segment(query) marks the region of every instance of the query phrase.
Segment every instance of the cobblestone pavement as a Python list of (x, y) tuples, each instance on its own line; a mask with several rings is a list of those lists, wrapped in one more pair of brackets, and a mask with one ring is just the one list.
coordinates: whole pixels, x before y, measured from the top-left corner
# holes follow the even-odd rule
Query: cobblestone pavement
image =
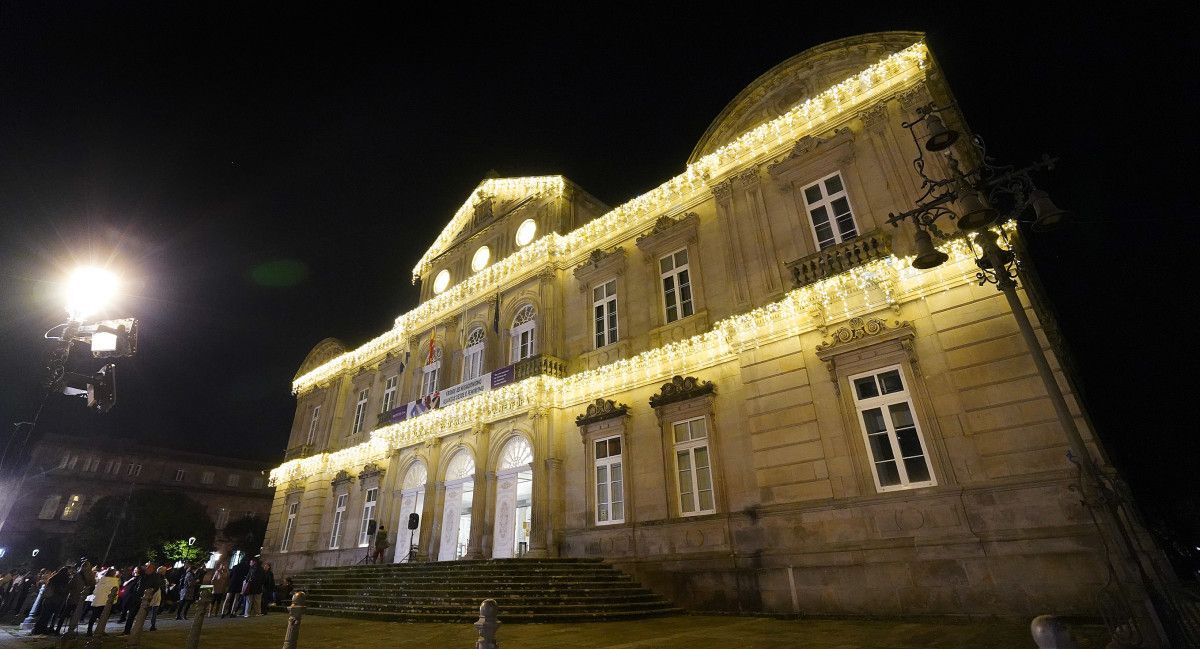
[[(746, 649), (789, 647), (812, 649), (985, 649), (1034, 648), (1026, 621), (1007, 619), (965, 620), (951, 619), (907, 620), (784, 619), (687, 615), (627, 622), (501, 626), (497, 638), (504, 649), (662, 649), (710, 647)], [(299, 649), (473, 649), (477, 635), (469, 624), (414, 624), (359, 621), (308, 615), (302, 620)], [(273, 649), (282, 646), (287, 614), (274, 614), (252, 619), (206, 619), (200, 649)], [(189, 622), (177, 622), (160, 618), (157, 631), (143, 633), (141, 649), (183, 649)], [(53, 638), (29, 638), (11, 626), (0, 627), (0, 648), (42, 649), (56, 646)], [(1105, 645), (1103, 628), (1077, 625), (1072, 628), (1081, 649), (1099, 649)], [(103, 646), (113, 649), (125, 647), (125, 637), (111, 634)], [(114, 624), (109, 629), (117, 635), (122, 630)]]

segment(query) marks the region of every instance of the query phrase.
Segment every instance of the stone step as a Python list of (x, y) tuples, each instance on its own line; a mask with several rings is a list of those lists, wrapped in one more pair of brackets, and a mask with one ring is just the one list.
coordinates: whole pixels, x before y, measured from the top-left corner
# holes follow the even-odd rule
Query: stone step
[(466, 577), (450, 580), (382, 580), (376, 581), (348, 580), (313, 581), (295, 579), (293, 583), (298, 587), (355, 589), (429, 588), (441, 588), (450, 586), (467, 587), (495, 587), (508, 588), (517, 587), (537, 589), (542, 588), (558, 589), (563, 588), (586, 588), (623, 587), (637, 584), (629, 578), (599, 579), (588, 578), (547, 580), (523, 578), (516, 578), (499, 580)]
[[(624, 592), (613, 595), (591, 595), (572, 593), (565, 593), (546, 595), (512, 594), (501, 594), (492, 598), (502, 602), (526, 605), (549, 605), (598, 603), (661, 602), (661, 597), (649, 591), (641, 590), (630, 592)], [(336, 605), (340, 602), (353, 601), (357, 603), (404, 606), (415, 605), (477, 605), (474, 594), (445, 596), (429, 595), (358, 595), (349, 600), (336, 594), (323, 592), (306, 598), (310, 606), (321, 606)]]
[[(572, 612), (556, 614), (507, 614), (501, 609), (498, 617), (502, 623), (543, 623), (630, 620), (683, 614), (684, 610), (669, 606), (635, 611), (620, 611), (586, 614)], [(439, 613), (399, 613), (326, 608), (309, 610), (306, 614), (377, 621), (420, 622), (441, 622), (472, 623), (478, 619), (478, 606), (470, 610), (459, 614)]]

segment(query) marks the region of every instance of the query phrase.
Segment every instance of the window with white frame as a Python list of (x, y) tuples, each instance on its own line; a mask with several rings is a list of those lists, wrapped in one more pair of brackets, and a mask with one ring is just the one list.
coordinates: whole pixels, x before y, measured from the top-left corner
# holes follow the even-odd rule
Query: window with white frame
[(423, 369), (421, 384), (421, 391), (420, 396), (430, 395), (438, 390), (440, 368), (442, 357), (442, 348), (439, 346), (434, 347), (430, 362), (427, 362)]
[(280, 552), (287, 552), (294, 532), (299, 503), (290, 503), (288, 506), (286, 523), (280, 547)]
[(329, 549), (336, 549), (339, 547), (348, 495), (343, 493), (338, 495), (336, 500), (334, 516), (329, 543)]
[(71, 521), (78, 520), (82, 512), (83, 506), (83, 498), (81, 494), (71, 494), (68, 498), (62, 512), (61, 519)]
[(238, 487), (240, 484), (240, 474), (231, 474), (227, 477), (226, 484), (227, 487)]
[(69, 453), (65, 453), (62, 457), (59, 464), (58, 468), (63, 469), (67, 468), (71, 457)]
[(387, 378), (385, 382), (383, 397), (380, 412), (385, 413), (389, 412), (394, 407), (396, 400), (396, 396), (399, 379), (399, 375), (394, 375)]
[(840, 172), (836, 172), (805, 187), (803, 193), (810, 222), (819, 248), (823, 249), (857, 236), (856, 224)]
[(360, 528), (359, 543), (359, 547), (365, 547), (370, 544), (371, 540), (369, 530), (369, 523), (374, 517), (378, 492), (378, 488), (372, 488), (367, 490), (365, 495)]
[(97, 472), (99, 468), (100, 464), (100, 459), (95, 457), (89, 457), (85, 462), (84, 471), (91, 472)]
[(475, 327), (468, 335), (463, 356), (463, 363), (462, 380), (466, 381), (477, 378), (482, 374), (483, 358), (485, 346), (485, 335), (483, 327)]
[(61, 499), (60, 495), (55, 494), (46, 497), (38, 516), (39, 520), (50, 520), (56, 518)]
[(122, 462), (119, 460), (115, 460), (111, 469), (110, 472), (112, 475), (116, 476), (120, 474), (122, 466)]
[(593, 441), (596, 491), (595, 518), (596, 525), (604, 525), (624, 522), (622, 441), (620, 435)]
[(253, 478), (251, 486), (252, 489), (259, 489), (263, 487), (264, 480), (261, 476), (257, 476)]
[(320, 420), (320, 415), (321, 405), (313, 406), (306, 440), (306, 444), (310, 445), (314, 443), (318, 429)]
[(693, 315), (694, 311), (688, 253), (685, 248), (665, 256), (659, 259), (660, 273), (662, 283), (666, 323), (672, 322)]
[(200, 482), (205, 485), (212, 484), (214, 479), (214, 472), (210, 471), (204, 471), (201, 476)]
[(79, 458), (77, 455), (73, 455), (70, 460), (68, 467), (69, 470), (73, 470), (76, 468)]
[(216, 521), (216, 530), (223, 530), (228, 523), (230, 511), (228, 508), (222, 507), (218, 509)]
[(618, 326), (616, 288), (616, 280), (611, 280), (593, 288), (593, 308), (594, 342), (597, 349), (618, 341)]
[(516, 362), (533, 356), (536, 352), (535, 336), (536, 332), (536, 308), (531, 304), (526, 304), (519, 309), (513, 321), (511, 330), (512, 346), (512, 361)]
[(884, 491), (936, 485), (928, 460), (925, 444), (915, 414), (911, 395), (898, 365), (850, 377), (858, 417), (871, 458), (874, 478), (878, 489)]
[(367, 388), (359, 391), (355, 407), (355, 411), (352, 429), (352, 434), (357, 434), (361, 432), (365, 420), (366, 408), (370, 390)]
[(128, 468), (127, 475), (130, 477), (136, 477), (141, 475), (142, 469), (142, 465), (139, 463), (131, 463)]
[(185, 470), (181, 468), (178, 468), (175, 474), (174, 481), (177, 482), (183, 482), (185, 478), (186, 474)]
[(711, 513), (715, 510), (711, 463), (708, 440), (707, 421), (705, 416), (672, 423), (676, 461), (676, 474), (681, 516), (688, 516)]

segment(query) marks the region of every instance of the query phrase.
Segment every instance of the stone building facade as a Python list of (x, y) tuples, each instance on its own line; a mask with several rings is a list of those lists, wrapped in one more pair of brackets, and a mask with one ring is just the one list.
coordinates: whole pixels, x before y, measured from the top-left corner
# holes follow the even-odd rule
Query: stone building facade
[(0, 547), (5, 547), (4, 565), (14, 565), (30, 562), (32, 549), (40, 550), (34, 563), (50, 565), (72, 560), (66, 540), (79, 529), (81, 518), (94, 503), (106, 496), (124, 497), (137, 489), (181, 492), (204, 506), (218, 533), (211, 551), (227, 555), (233, 543), (221, 534), (226, 524), (248, 516), (267, 518), (274, 495), (263, 463), (144, 445), (131, 440), (87, 438), (52, 433), (44, 436), (33, 450), (24, 479), (14, 480), (15, 498), (0, 534)]
[[(951, 97), (936, 62), (918, 33), (890, 32), (843, 39), (810, 49), (776, 66), (735, 97), (699, 141), (683, 173), (612, 209), (561, 177), (484, 179), (415, 267), (422, 302), (382, 335), (354, 349), (328, 338), (313, 349), (295, 377), (297, 408), (284, 463), (271, 473), (277, 487), (265, 549), (282, 573), (358, 561), (365, 553), (369, 521), (378, 521), (396, 544), (394, 561), (527, 556), (603, 557), (688, 608), (781, 613), (863, 613), (1090, 614), (1107, 572), (1101, 540), (1075, 489), (1078, 475), (1066, 458), (1067, 442), (1002, 295), (975, 282), (974, 255), (963, 240), (943, 246), (951, 261), (927, 272), (909, 267), (912, 230), (885, 225), (888, 213), (905, 211), (919, 195), (915, 142), (903, 125), (919, 106)], [(1108, 466), (1053, 352), (1050, 357), (1098, 464)], [(408, 514), (421, 517), (409, 548)], [(1046, 314), (1029, 306), (1036, 323)]]

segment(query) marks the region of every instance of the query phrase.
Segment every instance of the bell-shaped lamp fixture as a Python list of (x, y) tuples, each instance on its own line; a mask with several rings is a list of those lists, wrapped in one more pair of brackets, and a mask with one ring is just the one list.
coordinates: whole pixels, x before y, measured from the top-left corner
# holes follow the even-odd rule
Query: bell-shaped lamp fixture
[(1058, 207), (1051, 200), (1048, 193), (1042, 190), (1034, 190), (1030, 196), (1036, 217), (1031, 227), (1034, 231), (1043, 232), (1055, 229), (1069, 218), (1069, 212)]
[(999, 238), (999, 234), (993, 231), (985, 231), (978, 235), (979, 239), (978, 241), (983, 253), (976, 261), (977, 266), (981, 269), (987, 271), (993, 271), (997, 270), (992, 262), (990, 251), (994, 250), (1002, 267), (1007, 267), (1014, 259), (1014, 255), (1011, 250), (999, 247), (998, 242)]
[(929, 136), (925, 144), (925, 150), (932, 152), (936, 152), (944, 150), (951, 146), (957, 141), (959, 134), (957, 131), (947, 128), (939, 116), (935, 114), (929, 114), (925, 120), (927, 125)]
[(961, 214), (958, 219), (958, 228), (964, 231), (970, 231), (981, 230), (995, 223), (998, 217), (998, 213), (984, 201), (976, 191), (966, 190), (960, 200)]
[(947, 261), (949, 255), (934, 248), (929, 232), (922, 228), (918, 228), (914, 237), (914, 248), (915, 256), (911, 264), (913, 268), (924, 270), (936, 267)]

